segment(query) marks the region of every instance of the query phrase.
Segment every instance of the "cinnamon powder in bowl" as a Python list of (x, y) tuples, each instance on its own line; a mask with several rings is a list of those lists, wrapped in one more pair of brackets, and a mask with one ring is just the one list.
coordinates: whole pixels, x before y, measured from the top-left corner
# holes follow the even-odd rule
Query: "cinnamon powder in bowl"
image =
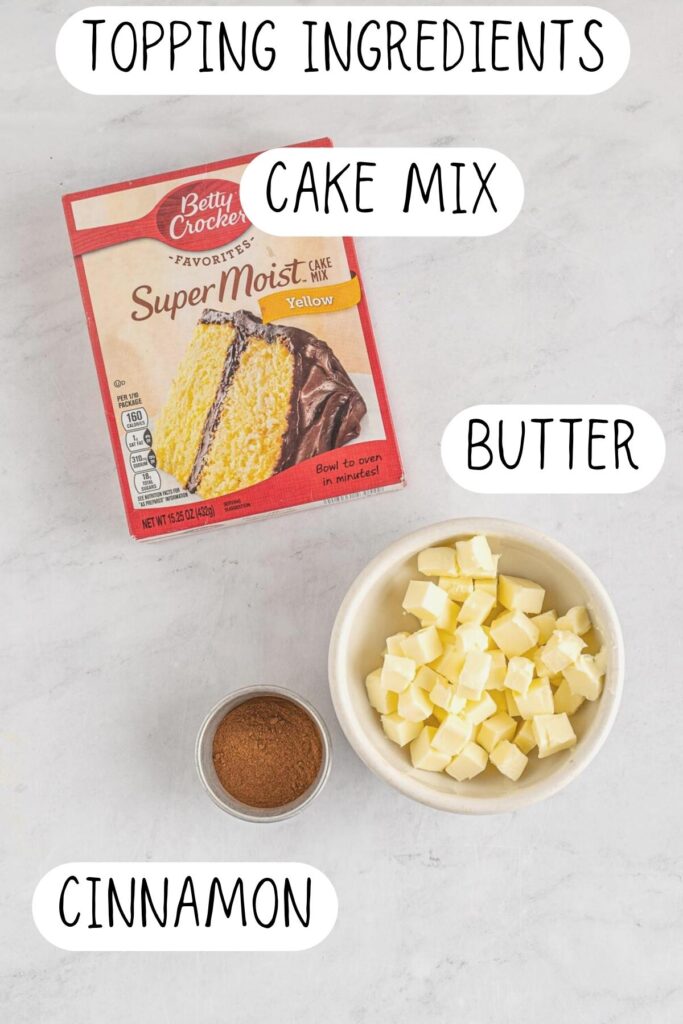
[(225, 810), (247, 820), (266, 821), (280, 820), (297, 812), (320, 791), (329, 773), (330, 745), (327, 731), (319, 715), (308, 703), (289, 691), (273, 687), (256, 687), (235, 692), (211, 710), (200, 731), (197, 742), (197, 766), (200, 777), (212, 798)]

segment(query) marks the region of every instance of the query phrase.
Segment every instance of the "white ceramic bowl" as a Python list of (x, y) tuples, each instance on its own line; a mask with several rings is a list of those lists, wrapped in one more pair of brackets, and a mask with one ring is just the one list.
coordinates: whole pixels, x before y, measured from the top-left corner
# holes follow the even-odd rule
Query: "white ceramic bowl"
[[(458, 813), (494, 813), (511, 811), (553, 795), (577, 777), (586, 768), (605, 741), (616, 716), (623, 686), (624, 660), (623, 641), (617, 616), (608, 594), (592, 571), (567, 548), (537, 531), (517, 523), (486, 518), (453, 520), (429, 526), (398, 540), (383, 551), (357, 577), (343, 601), (332, 632), (329, 659), (330, 686), (334, 706), (342, 728), (355, 751), (371, 770), (406, 796), (438, 809)], [(480, 533), (486, 534), (494, 552), (501, 554), (499, 572), (531, 578), (547, 588), (545, 608), (555, 608), (560, 615), (573, 605), (586, 604), (607, 655), (605, 684), (599, 701), (585, 703), (572, 719), (579, 740), (574, 749), (540, 760), (532, 752), (527, 769), (517, 783), (510, 782), (491, 765), (476, 779), (461, 784), (444, 773), (433, 773), (412, 768), (407, 748), (402, 749), (385, 738), (377, 712), (368, 703), (364, 683), (366, 675), (380, 665), (386, 637), (404, 628), (418, 628), (417, 622), (402, 611), (401, 604), (408, 580), (418, 577), (415, 554), (424, 548)]]

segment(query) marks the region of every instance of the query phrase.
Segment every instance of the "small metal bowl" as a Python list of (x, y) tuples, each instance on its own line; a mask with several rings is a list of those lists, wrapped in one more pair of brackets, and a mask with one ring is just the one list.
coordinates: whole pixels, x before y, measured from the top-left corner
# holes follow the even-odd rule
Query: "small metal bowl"
[[(298, 813), (319, 794), (328, 778), (331, 764), (331, 741), (326, 725), (315, 708), (300, 696), (284, 688), (273, 686), (257, 686), (243, 688), (230, 694), (214, 706), (205, 719), (198, 733), (195, 751), (196, 765), (199, 776), (209, 796), (221, 809), (243, 820), (253, 822), (275, 822), (284, 820)], [(215, 772), (213, 761), (213, 741), (218, 726), (228, 712), (252, 697), (278, 696), (300, 706), (310, 717), (318, 729), (322, 744), (322, 760), (318, 776), (311, 786), (295, 800), (276, 808), (255, 808), (234, 798), (224, 789)]]

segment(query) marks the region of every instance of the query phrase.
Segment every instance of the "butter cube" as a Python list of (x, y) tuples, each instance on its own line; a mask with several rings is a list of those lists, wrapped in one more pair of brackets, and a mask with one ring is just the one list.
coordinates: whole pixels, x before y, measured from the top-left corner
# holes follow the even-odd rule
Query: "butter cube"
[(439, 674), (430, 667), (426, 665), (422, 665), (417, 670), (414, 681), (419, 687), (431, 693), (432, 688), (438, 683), (444, 683), (445, 681)]
[(538, 640), (538, 629), (525, 613), (519, 610), (505, 612), (491, 623), (491, 634), (495, 643), (505, 654), (508, 658), (522, 655), (535, 646)]
[(439, 577), (439, 586), (445, 589), (450, 599), (455, 602), (463, 602), (474, 589), (474, 584), (471, 577), (461, 576), (454, 579), (443, 577)]
[(454, 633), (457, 627), (458, 623), (459, 605), (448, 598), (441, 613), (437, 618), (434, 624), (437, 628), (450, 634)]
[(497, 649), (490, 651), (491, 663), (491, 667), (485, 688), (491, 691), (504, 691), (505, 679), (507, 672), (507, 660), (503, 652)]
[(494, 602), (497, 601), (498, 591), (498, 582), (497, 578), (488, 579), (484, 578), (479, 578), (474, 583), (474, 587), (475, 591), (482, 591), (488, 593), (494, 598)]
[(535, 675), (541, 677), (550, 677), (550, 672), (541, 657), (544, 647), (536, 647), (526, 652), (525, 658), (526, 657), (533, 661)]
[(489, 645), (489, 637), (482, 626), (471, 623), (464, 623), (458, 626), (455, 635), (455, 647), (458, 652), (465, 654), (475, 651), (483, 652), (487, 650)]
[(495, 577), (497, 569), (497, 557), (492, 554), (486, 537), (482, 535), (477, 535), (466, 541), (456, 541), (457, 561), (461, 575), (477, 578)]
[(507, 740), (503, 740), (489, 753), (490, 760), (500, 772), (512, 781), (518, 781), (528, 762), (527, 756), (514, 744)]
[(398, 703), (398, 695), (393, 691), (388, 690), (382, 681), (381, 677), (382, 673), (380, 668), (370, 673), (366, 678), (365, 682), (368, 698), (372, 707), (382, 714), (390, 714), (397, 711)]
[(596, 700), (600, 695), (602, 687), (602, 672), (596, 662), (595, 658), (589, 655), (580, 655), (574, 664), (565, 668), (562, 673), (573, 695), (581, 696), (591, 701)]
[(547, 669), (550, 675), (555, 675), (562, 672), (576, 661), (585, 645), (584, 641), (574, 633), (562, 630), (555, 630), (548, 641), (542, 649), (540, 655), (540, 660)]
[[(530, 719), (537, 715), (552, 714), (554, 710), (553, 692), (548, 679), (535, 679), (524, 696), (515, 692), (515, 701), (521, 717), (525, 719)], [(400, 698), (399, 700), (399, 711), (400, 709)]]
[(495, 703), (498, 711), (507, 712), (507, 705), (506, 696), (504, 690), (487, 690)]
[(445, 610), (448, 596), (444, 591), (433, 583), (413, 580), (409, 583), (403, 600), (402, 607), (422, 621), (434, 623)]
[(423, 724), (420, 722), (410, 722), (402, 718), (396, 713), (386, 715), (382, 715), (381, 720), (382, 726), (388, 739), (402, 747), (415, 739), (423, 729)]
[(406, 631), (401, 631), (391, 636), (386, 639), (386, 653), (397, 656), (403, 656), (404, 654), (402, 646), (403, 641), (411, 635)]
[(500, 575), (498, 582), (498, 599), (501, 605), (511, 611), (518, 610), (530, 615), (535, 615), (541, 613), (545, 596), (544, 588), (530, 580), (514, 576)]
[(504, 712), (499, 712), (482, 722), (477, 735), (477, 743), (489, 753), (503, 740), (511, 740), (516, 732), (516, 721)]
[(458, 697), (462, 697), (468, 700), (480, 700), (491, 669), (491, 656), (487, 653), (476, 651), (471, 651), (466, 654), (464, 663), (459, 676), (456, 693)]
[(517, 704), (514, 692), (506, 688), (504, 692), (507, 706), (507, 713), (512, 717), (521, 717)]
[(539, 632), (538, 643), (542, 645), (547, 642), (556, 627), (557, 616), (555, 610), (549, 610), (538, 615), (532, 616), (531, 620), (536, 626)]
[(450, 755), (434, 749), (432, 745), (432, 741), (437, 731), (435, 727), (425, 726), (417, 737), (411, 742), (410, 749), (411, 759), (414, 767), (429, 771), (442, 771), (449, 763), (451, 759)]
[[(456, 713), (460, 711), (465, 707), (466, 699), (457, 696), (455, 685), (449, 683), (442, 677), (435, 673), (432, 674), (438, 678), (429, 691), (429, 696), (432, 704), (448, 712)], [(419, 672), (416, 681), (419, 685), (420, 681)]]
[(605, 674), (607, 667), (607, 651), (603, 646), (598, 653), (594, 657), (596, 667), (602, 676)]
[(533, 728), (533, 719), (529, 719), (522, 722), (513, 741), (525, 755), (528, 755), (532, 749), (536, 746), (536, 739)]
[(402, 644), (404, 656), (413, 660), (416, 665), (423, 665), (436, 659), (443, 653), (443, 646), (436, 627), (432, 625), (417, 631), (403, 640)]
[(434, 749), (447, 754), (451, 757), (461, 752), (467, 743), (472, 739), (473, 727), (470, 722), (455, 714), (449, 714), (439, 726), (432, 740), (431, 744)]
[(533, 679), (534, 673), (534, 662), (526, 657), (518, 656), (514, 656), (509, 659), (504, 682), (504, 687), (514, 691), (516, 695), (524, 694), (528, 691)]
[(433, 662), (430, 667), (443, 676), (451, 683), (457, 683), (461, 669), (464, 663), (465, 655), (456, 649), (455, 644), (445, 645), (442, 655)]
[(444, 546), (429, 548), (422, 551), (417, 555), (418, 571), (426, 576), (447, 577), (455, 577), (459, 575), (455, 548)]
[(538, 755), (539, 759), (543, 758), (572, 747), (576, 744), (576, 736), (566, 712), (559, 714), (547, 714), (535, 716), (532, 721), (534, 733), (539, 750)]
[(485, 691), (479, 701), (467, 701), (465, 707), (460, 715), (474, 726), (478, 725), (496, 713), (498, 709), (496, 703), (488, 692), (489, 691)]
[(398, 714), (407, 721), (416, 722), (424, 722), (432, 713), (432, 703), (427, 692), (418, 687), (414, 681), (398, 697)]
[(462, 751), (451, 762), (445, 769), (446, 773), (450, 775), (458, 781), (462, 782), (473, 778), (485, 770), (488, 760), (487, 752), (476, 743), (468, 743)]
[(417, 667), (414, 661), (404, 657), (386, 654), (384, 658), (381, 673), (381, 680), (386, 689), (399, 693), (406, 689), (415, 676)]
[(465, 600), (462, 605), (458, 614), (457, 621), (460, 623), (473, 623), (477, 625), (482, 625), (494, 607), (496, 600), (494, 596), (481, 590), (475, 589)]
[(590, 630), (592, 626), (591, 618), (585, 606), (576, 606), (569, 609), (562, 617), (557, 620), (556, 628), (560, 630), (565, 630), (573, 633), (582, 636)]
[(565, 713), (572, 716), (584, 702), (585, 698), (581, 695), (572, 693), (567, 680), (564, 678), (553, 694), (554, 708), (555, 714)]

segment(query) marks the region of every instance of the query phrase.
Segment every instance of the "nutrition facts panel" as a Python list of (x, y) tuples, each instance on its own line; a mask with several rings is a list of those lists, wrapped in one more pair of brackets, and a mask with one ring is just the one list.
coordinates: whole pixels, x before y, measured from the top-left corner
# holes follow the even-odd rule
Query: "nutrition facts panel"
[(157, 462), (155, 453), (152, 447), (153, 438), (148, 424), (149, 420), (146, 410), (141, 406), (134, 409), (124, 411), (121, 418), (125, 431), (125, 444), (129, 454), (129, 465), (134, 474), (133, 483), (136, 493), (142, 495), (158, 491), (161, 486), (161, 479), (156, 467)]

